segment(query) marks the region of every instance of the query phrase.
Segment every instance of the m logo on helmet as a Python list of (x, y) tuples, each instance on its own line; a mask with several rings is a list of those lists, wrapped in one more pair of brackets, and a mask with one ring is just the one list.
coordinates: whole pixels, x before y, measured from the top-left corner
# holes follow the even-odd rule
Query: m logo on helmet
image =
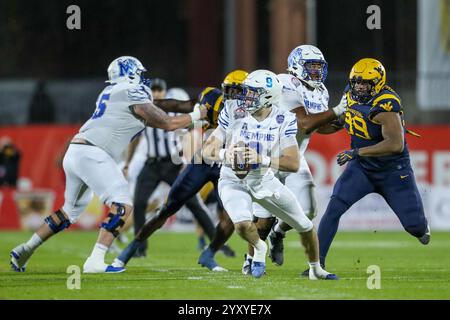
[(125, 59), (127, 60), (119, 61), (120, 75), (118, 76), (124, 76), (132, 74), (136, 73), (135, 72), (137, 67), (134, 61), (130, 59)]

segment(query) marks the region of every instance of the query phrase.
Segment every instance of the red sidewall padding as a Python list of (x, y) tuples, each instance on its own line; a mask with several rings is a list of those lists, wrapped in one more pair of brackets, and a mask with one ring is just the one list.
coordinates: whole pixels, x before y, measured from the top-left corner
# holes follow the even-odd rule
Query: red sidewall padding
[[(31, 180), (34, 189), (52, 190), (55, 194), (54, 209), (59, 208), (63, 203), (64, 181), (64, 173), (59, 162), (63, 156), (68, 142), (81, 126), (77, 125), (63, 126), (59, 125), (35, 125), (22, 127), (6, 127), (0, 128), (0, 137), (9, 136), (20, 151), (22, 156), (19, 175)], [(412, 154), (421, 154), (421, 162), (416, 164), (420, 167), (420, 174), (416, 171), (417, 181), (433, 184), (438, 183), (437, 178), (444, 176), (449, 176), (448, 171), (443, 172), (443, 170), (450, 170), (449, 165), (443, 165), (437, 169), (434, 159), (435, 155), (441, 154), (450, 151), (450, 126), (412, 126), (410, 129), (422, 135), (422, 139), (407, 135), (407, 141)], [(312, 161), (310, 157), (309, 163), (318, 186), (325, 184), (332, 184), (340, 172), (336, 170), (335, 157), (338, 152), (349, 148), (350, 139), (346, 132), (342, 131), (332, 135), (323, 135), (315, 134), (312, 138), (309, 148), (309, 156), (314, 154), (316, 161)], [(7, 188), (0, 188), (2, 199), (0, 203), (0, 229), (18, 229), (20, 225), (16, 206), (13, 198), (14, 190)]]

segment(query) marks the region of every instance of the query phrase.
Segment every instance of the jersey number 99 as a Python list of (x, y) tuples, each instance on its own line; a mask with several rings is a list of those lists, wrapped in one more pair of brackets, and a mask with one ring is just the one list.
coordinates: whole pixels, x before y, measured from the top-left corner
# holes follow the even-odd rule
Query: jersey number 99
[(348, 126), (348, 130), (347, 128), (349, 134), (357, 136), (364, 139), (371, 140), (370, 136), (368, 132), (367, 125), (364, 119), (356, 115), (351, 114), (350, 112), (346, 112), (345, 115), (345, 121)]

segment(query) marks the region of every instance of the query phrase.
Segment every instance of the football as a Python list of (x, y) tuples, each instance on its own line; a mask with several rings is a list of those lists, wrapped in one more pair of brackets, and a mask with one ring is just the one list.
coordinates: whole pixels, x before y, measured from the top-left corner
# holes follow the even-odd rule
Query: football
[(242, 141), (239, 141), (235, 146), (235, 150), (233, 160), (233, 170), (238, 178), (242, 179), (246, 177), (251, 169), (251, 164), (250, 164), (245, 156), (245, 150), (249, 148), (248, 144)]

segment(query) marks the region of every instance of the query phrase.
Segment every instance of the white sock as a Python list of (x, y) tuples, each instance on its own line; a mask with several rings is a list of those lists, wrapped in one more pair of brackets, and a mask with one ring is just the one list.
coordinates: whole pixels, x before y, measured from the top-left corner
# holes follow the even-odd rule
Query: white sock
[(96, 243), (90, 256), (102, 262), (104, 262), (104, 258), (106, 253), (108, 249), (108, 247), (102, 244), (98, 243)]
[(260, 238), (257, 243), (254, 247), (255, 248), (254, 253), (253, 261), (256, 262), (265, 262), (265, 258), (267, 250), (267, 244), (263, 241)]
[(275, 226), (274, 231), (283, 235), (285, 235), (285, 231), (281, 229), (280, 224), (282, 223), (279, 223)]
[(37, 233), (34, 233), (30, 239), (26, 242), (26, 246), (29, 248), (33, 251), (43, 243), (43, 241)]
[(316, 274), (320, 274), (324, 273), (327, 274), (329, 273), (325, 271), (320, 264), (320, 262), (318, 261), (316, 262), (309, 262), (310, 269)]

